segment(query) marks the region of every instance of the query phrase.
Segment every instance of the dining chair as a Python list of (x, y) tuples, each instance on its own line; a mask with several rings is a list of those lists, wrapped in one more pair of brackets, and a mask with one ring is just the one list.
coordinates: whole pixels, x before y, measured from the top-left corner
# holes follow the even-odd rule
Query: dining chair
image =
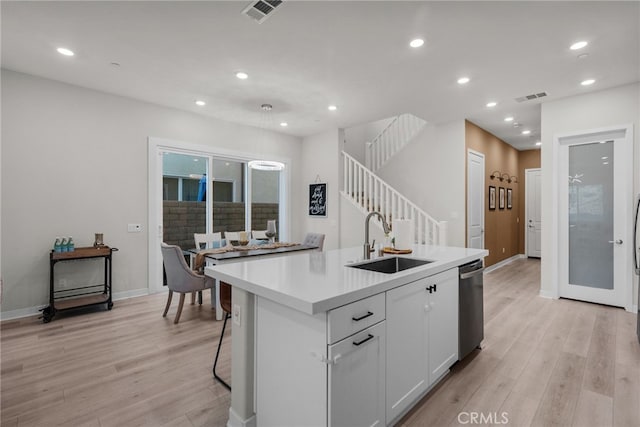
[(214, 285), (213, 279), (202, 274), (198, 274), (191, 269), (186, 263), (181, 247), (174, 245), (169, 245), (163, 242), (161, 245), (162, 254), (167, 278), (167, 285), (169, 289), (167, 303), (162, 317), (166, 317), (168, 311), (172, 300), (173, 292), (180, 292), (180, 297), (178, 309), (174, 320), (174, 324), (178, 323), (180, 318), (184, 302), (185, 294), (201, 291), (207, 289), (211, 289)]
[(302, 243), (304, 245), (316, 246), (318, 247), (318, 251), (322, 251), (323, 249), (323, 245), (325, 237), (325, 234), (313, 233), (307, 233)]
[(268, 236), (267, 238), (266, 233), (267, 230), (253, 230), (252, 233), (252, 238), (258, 240), (268, 240)]
[(220, 304), (225, 313), (224, 321), (212, 370), (214, 378), (230, 391), (232, 387), (217, 374), (216, 369), (227, 323), (228, 320), (231, 316), (232, 299), (231, 294), (232, 290), (230, 284), (220, 281)]
[[(222, 242), (222, 235), (221, 231), (216, 233), (194, 233), (194, 237), (195, 245), (196, 249), (201, 249), (210, 248), (214, 247), (214, 242)], [(201, 246), (204, 245), (204, 248)]]
[(224, 236), (227, 242), (227, 244), (232, 241), (236, 241), (236, 242), (240, 241), (240, 232), (229, 232), (225, 231), (224, 234)]
[[(222, 232), (217, 232), (215, 233), (194, 233), (194, 238), (195, 246), (196, 250), (219, 247), (223, 246), (222, 245)], [(190, 255), (190, 261), (192, 269), (195, 268), (194, 261), (195, 263), (195, 256), (192, 252)], [(195, 304), (195, 293), (192, 293), (191, 304)], [(198, 295), (200, 305), (202, 302), (202, 292), (199, 292)], [(198, 271), (198, 273), (202, 273), (202, 271)]]

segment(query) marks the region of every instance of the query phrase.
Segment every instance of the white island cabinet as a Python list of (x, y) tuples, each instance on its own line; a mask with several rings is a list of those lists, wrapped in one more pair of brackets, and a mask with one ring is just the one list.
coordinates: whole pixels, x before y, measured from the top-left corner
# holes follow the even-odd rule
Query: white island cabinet
[(396, 288), (387, 292), (387, 357), (386, 374), (387, 378), (386, 411), (386, 423), (390, 424), (406, 411), (418, 399), (457, 361), (458, 351), (458, 269), (456, 268)]
[(257, 393), (257, 422), (259, 426), (368, 426), (385, 424), (385, 299), (383, 293), (350, 304), (320, 315), (308, 316), (264, 298), (258, 298), (256, 315)]
[(234, 320), (233, 324), (232, 395), (228, 427), (300, 426), (347, 427), (389, 425), (395, 422), (443, 376), (458, 357), (458, 266), (488, 255), (486, 250), (416, 245), (410, 257), (432, 261), (427, 264), (390, 274), (353, 268), (352, 264), (361, 262), (361, 247), (297, 255), (271, 260), (207, 267), (206, 274), (233, 285)]

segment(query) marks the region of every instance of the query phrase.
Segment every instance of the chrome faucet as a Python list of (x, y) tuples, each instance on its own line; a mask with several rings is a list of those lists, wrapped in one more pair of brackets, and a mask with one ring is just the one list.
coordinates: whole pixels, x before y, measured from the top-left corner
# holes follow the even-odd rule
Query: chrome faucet
[(370, 259), (370, 253), (374, 251), (373, 245), (369, 245), (369, 222), (371, 217), (375, 215), (382, 221), (384, 233), (387, 234), (391, 231), (391, 229), (388, 224), (380, 213), (375, 210), (367, 215), (365, 222), (365, 233), (364, 254), (364, 259)]

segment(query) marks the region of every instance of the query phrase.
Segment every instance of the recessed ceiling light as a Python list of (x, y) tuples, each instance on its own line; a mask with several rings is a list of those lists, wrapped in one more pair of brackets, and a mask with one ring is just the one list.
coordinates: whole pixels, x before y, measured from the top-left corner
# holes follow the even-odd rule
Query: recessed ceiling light
[(280, 125), (282, 127), (287, 127), (288, 125), (288, 123), (286, 122), (281, 122)]
[(607, 165), (610, 163), (608, 162), (603, 162), (603, 165)]
[(74, 56), (74, 52), (69, 49), (63, 47), (59, 47), (58, 49), (57, 47), (57, 52), (63, 55), (68, 56)]
[(602, 160), (606, 160), (609, 158), (606, 156), (601, 157)]
[(207, 103), (201, 100), (196, 100), (195, 103), (196, 105), (201, 106), (205, 106), (206, 104)]
[(424, 40), (419, 38), (411, 41), (409, 45), (414, 48), (420, 47), (424, 44)]
[(328, 108), (328, 110), (333, 111), (337, 110), (337, 106), (333, 105), (329, 105)]
[(587, 86), (591, 85), (595, 83), (595, 79), (588, 79), (581, 82), (581, 85), (586, 86)]
[(497, 102), (492, 102), (494, 101), (487, 103), (486, 106), (487, 107), (491, 108), (496, 106), (497, 104)]
[(237, 78), (243, 80), (248, 78), (248, 74), (244, 72), (237, 72), (236, 75)]
[(524, 130), (521, 132), (523, 135), (527, 135), (531, 133), (531, 131), (529, 130)]
[(540, 146), (543, 144), (540, 142), (541, 141), (535, 143), (536, 146)]
[(471, 80), (467, 77), (462, 77), (457, 80), (458, 85), (459, 84), (462, 85), (467, 83)]
[(514, 120), (514, 117), (510, 116), (506, 117), (505, 117), (504, 121), (506, 122), (510, 122)]
[(571, 45), (570, 48), (572, 50), (578, 50), (583, 48), (587, 46), (588, 44), (588, 42), (584, 41), (580, 41)]

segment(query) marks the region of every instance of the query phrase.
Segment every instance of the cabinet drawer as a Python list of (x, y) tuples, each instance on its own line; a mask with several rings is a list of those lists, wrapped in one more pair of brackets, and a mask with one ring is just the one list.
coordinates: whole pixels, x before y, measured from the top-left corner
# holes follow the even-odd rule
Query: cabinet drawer
[(362, 330), (380, 321), (385, 319), (385, 294), (381, 293), (332, 310), (328, 314), (328, 343), (331, 344), (336, 342)]

